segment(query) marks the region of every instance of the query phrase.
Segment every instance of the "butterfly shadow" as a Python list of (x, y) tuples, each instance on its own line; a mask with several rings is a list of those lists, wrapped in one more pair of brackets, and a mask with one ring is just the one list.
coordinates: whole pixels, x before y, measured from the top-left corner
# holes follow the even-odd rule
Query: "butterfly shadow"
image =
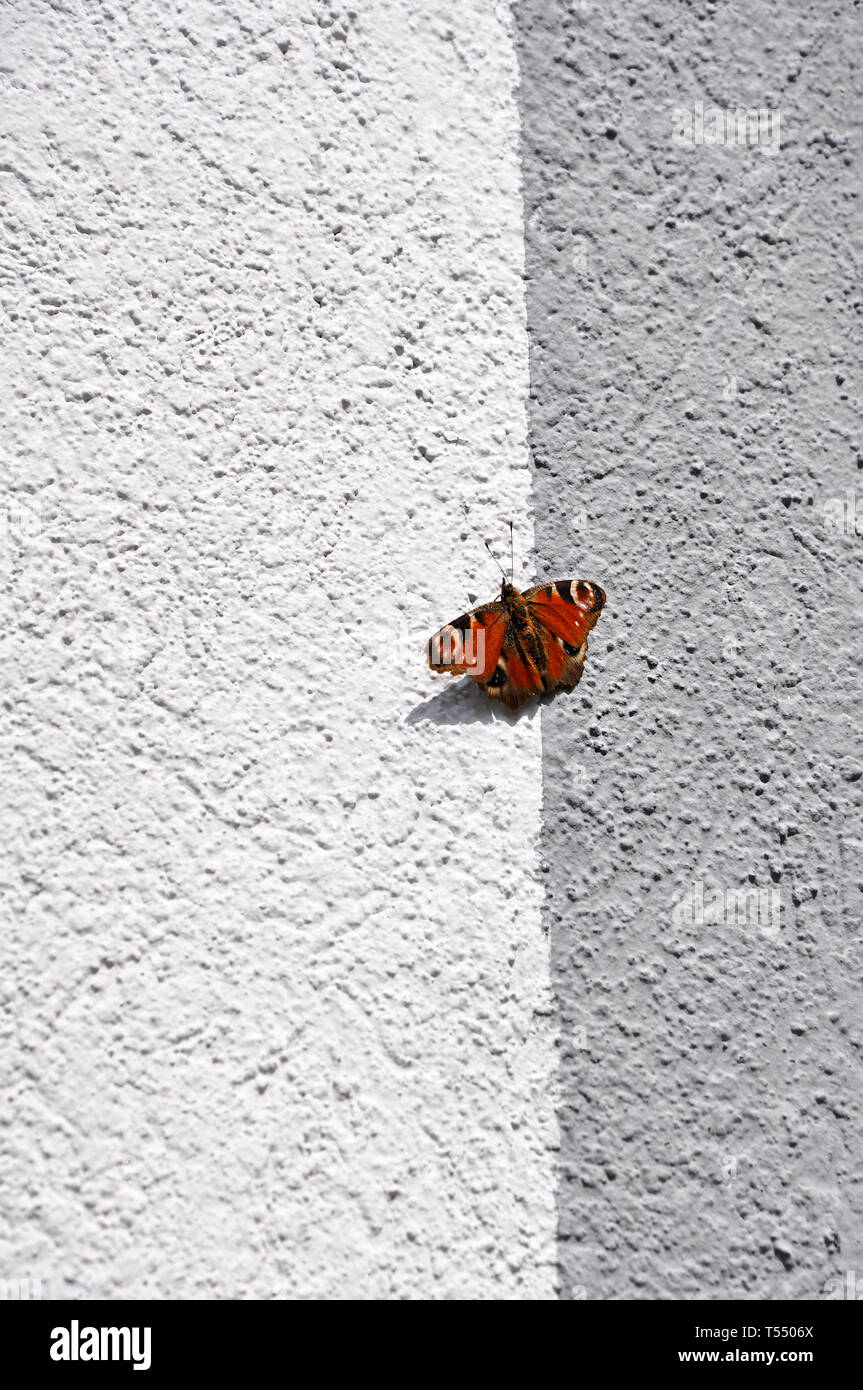
[(404, 724), (411, 725), (428, 722), (444, 725), (502, 722), (510, 724), (518, 723), (522, 718), (535, 718), (539, 707), (534, 701), (515, 711), (497, 701), (490, 700), (468, 676), (428, 699), (420, 702), (404, 720)]

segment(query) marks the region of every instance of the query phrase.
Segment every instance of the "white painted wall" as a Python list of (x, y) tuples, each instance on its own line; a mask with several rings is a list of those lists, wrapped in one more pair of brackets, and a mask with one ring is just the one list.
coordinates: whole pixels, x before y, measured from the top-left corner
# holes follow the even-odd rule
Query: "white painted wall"
[(517, 517), (517, 573), (526, 574), (531, 537), (524, 406), (527, 388), (515, 62), (507, 7), (484, 0), (369, 0), (349, 12), (313, 5), (128, 2), (111, 8), (33, 4), (2, 15), (6, 246), (3, 418), (5, 774), (0, 846), (5, 901), (2, 958), (4, 1108), (0, 1274), (41, 1280), (50, 1297), (552, 1297), (554, 1293), (554, 1052), (536, 862), (541, 793), (538, 713), (515, 721), (424, 668), (423, 643), (431, 631), (497, 587), (480, 543)]

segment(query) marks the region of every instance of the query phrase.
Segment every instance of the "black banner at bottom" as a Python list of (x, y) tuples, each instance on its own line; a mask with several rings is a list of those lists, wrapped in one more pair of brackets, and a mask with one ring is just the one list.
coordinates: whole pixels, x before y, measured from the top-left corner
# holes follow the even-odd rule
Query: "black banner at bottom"
[[(0, 1306), (7, 1369), (13, 1356), (18, 1373), (38, 1372), (60, 1383), (69, 1377), (129, 1374), (145, 1385), (185, 1373), (222, 1378), (277, 1365), (293, 1375), (304, 1352), (313, 1366), (333, 1375), (342, 1359), (351, 1376), (365, 1371), (385, 1379), (387, 1367), (402, 1380), (412, 1374), (397, 1343), (381, 1342), (380, 1312), (371, 1302), (341, 1303), (287, 1302), (2, 1302)], [(675, 1303), (665, 1302), (572, 1302), (541, 1313), (546, 1325), (572, 1341), (556, 1344), (555, 1359), (569, 1346), (575, 1370), (586, 1365), (612, 1373), (690, 1371), (699, 1367), (807, 1368), (821, 1376), (854, 1364), (862, 1328), (856, 1303), (750, 1302)], [(442, 1375), (451, 1377), (457, 1364), (460, 1377), (474, 1368), (486, 1377), (497, 1363), (511, 1374), (514, 1331), (512, 1304), (507, 1304), (507, 1322), (499, 1325), (492, 1310), (473, 1315), (469, 1335), (459, 1337), (458, 1350), (450, 1338), (431, 1345), (423, 1338), (421, 1375), (434, 1374), (436, 1358)], [(413, 1318), (404, 1312), (387, 1329), (414, 1331)], [(353, 1310), (359, 1310), (363, 1322), (354, 1324)], [(534, 1343), (532, 1357), (542, 1356)]]

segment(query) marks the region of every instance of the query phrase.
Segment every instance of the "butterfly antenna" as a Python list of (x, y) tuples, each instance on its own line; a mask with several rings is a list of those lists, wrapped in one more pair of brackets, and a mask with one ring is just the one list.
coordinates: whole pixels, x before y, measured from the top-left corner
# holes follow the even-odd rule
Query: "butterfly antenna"
[(511, 581), (514, 585), (514, 551), (513, 528), (513, 520), (510, 519), (509, 524), (510, 528), (511, 548)]
[(501, 571), (501, 572), (506, 579), (505, 571), (497, 559), (493, 554), (490, 547), (490, 541), (485, 539), (484, 544), (494, 562)]

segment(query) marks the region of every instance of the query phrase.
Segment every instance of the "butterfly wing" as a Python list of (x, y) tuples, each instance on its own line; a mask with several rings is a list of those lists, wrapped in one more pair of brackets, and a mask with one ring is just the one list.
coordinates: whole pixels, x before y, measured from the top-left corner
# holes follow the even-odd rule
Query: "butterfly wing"
[(468, 675), (485, 689), (487, 680), (494, 676), (506, 633), (507, 615), (501, 602), (492, 602), (464, 614), (443, 627), (429, 640), (427, 650), (429, 667), (436, 671), (453, 675)]
[(546, 688), (541, 671), (527, 659), (512, 625), (508, 624), (505, 628), (504, 640), (495, 666), (486, 678), (477, 682), (490, 698), (502, 700), (511, 710), (516, 710), (535, 694), (541, 694)]
[(524, 593), (531, 621), (538, 633), (545, 653), (544, 689), (548, 691), (560, 686), (572, 689), (581, 678), (588, 645), (587, 636), (597, 622), (606, 600), (605, 591), (592, 581), (567, 579), (536, 585)]

